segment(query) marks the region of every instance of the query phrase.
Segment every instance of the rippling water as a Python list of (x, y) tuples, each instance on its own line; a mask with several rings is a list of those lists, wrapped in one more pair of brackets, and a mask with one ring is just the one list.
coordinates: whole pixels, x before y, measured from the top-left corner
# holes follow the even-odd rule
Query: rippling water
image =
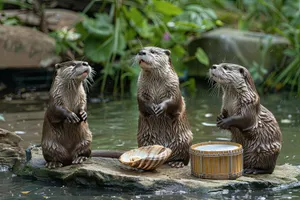
[[(116, 191), (109, 189), (95, 189), (79, 187), (66, 187), (54, 182), (43, 182), (24, 179), (16, 176), (9, 172), (0, 172), (0, 195), (1, 199), (62, 199), (162, 199), (206, 199), (206, 194), (193, 193), (189, 194), (179, 190), (177, 194), (171, 194), (166, 191), (158, 191), (154, 193), (145, 194)], [(88, 105), (89, 126), (93, 133), (93, 149), (128, 149), (137, 147), (136, 139), (138, 112), (136, 97), (105, 103), (96, 103)], [(278, 164), (290, 163), (297, 166), (300, 162), (300, 139), (298, 134), (300, 130), (300, 109), (299, 98), (291, 97), (281, 94), (274, 94), (260, 98), (262, 104), (272, 111), (280, 124), (283, 136), (283, 148), (278, 160)], [(221, 96), (212, 96), (207, 89), (199, 88), (196, 96), (185, 97), (186, 101), (188, 116), (194, 135), (194, 139), (193, 143), (197, 143), (217, 139), (226, 139), (230, 138), (230, 134), (215, 127), (215, 119), (219, 112), (221, 104)], [(19, 131), (21, 137), (25, 140), (20, 144), (25, 148), (31, 144), (35, 144), (40, 143), (45, 102), (35, 102), (25, 101), (21, 102), (13, 101), (8, 103), (2, 102), (0, 105), (0, 112), (6, 121), (0, 121), (0, 127), (14, 131)], [(263, 191), (259, 190), (253, 191), (223, 191), (223, 194), (213, 198), (221, 199), (300, 199), (300, 189), (299, 188), (280, 191)]]

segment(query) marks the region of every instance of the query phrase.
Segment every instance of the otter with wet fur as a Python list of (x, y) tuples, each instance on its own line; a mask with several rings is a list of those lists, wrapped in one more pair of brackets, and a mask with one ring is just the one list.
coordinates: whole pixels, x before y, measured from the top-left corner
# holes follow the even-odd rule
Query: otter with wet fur
[(271, 112), (260, 103), (260, 99), (249, 71), (244, 67), (239, 65), (228, 63), (222, 63), (217, 65), (213, 65), (210, 70), (210, 77), (222, 87), (223, 92), (223, 96), (221, 113), (217, 119), (217, 126), (221, 128), (230, 130), (232, 134), (232, 141), (242, 144), (244, 151), (244, 174), (272, 174), (279, 154), (281, 149), (282, 137), (279, 125)]
[(138, 80), (138, 86), (137, 97), (139, 112), (138, 130), (137, 139), (139, 147), (158, 144), (170, 148), (172, 153), (168, 161), (169, 165), (173, 167), (182, 167), (188, 164), (189, 160), (189, 149), (193, 138), (189, 123), (186, 114), (185, 103), (180, 90), (178, 77), (172, 65), (170, 55), (171, 51), (155, 47), (144, 47), (135, 58), (141, 68)]
[(87, 118), (87, 108), (86, 93), (84, 87), (86, 87), (90, 80), (92, 80), (93, 71), (87, 62), (77, 61), (70, 61), (54, 65), (56, 69), (56, 74), (50, 90), (50, 95), (49, 104), (44, 117), (41, 146), (43, 151), (43, 155), (46, 161), (46, 167), (51, 168), (55, 168), (73, 164), (80, 164), (90, 156), (101, 157), (107, 157), (118, 158), (123, 152), (118, 152), (102, 150), (96, 151), (91, 151), (92, 134), (88, 127)]

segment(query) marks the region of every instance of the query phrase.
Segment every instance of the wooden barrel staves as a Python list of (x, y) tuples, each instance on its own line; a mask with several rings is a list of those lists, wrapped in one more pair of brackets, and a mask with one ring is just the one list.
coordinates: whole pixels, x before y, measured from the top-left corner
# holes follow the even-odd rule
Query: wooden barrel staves
[(191, 163), (191, 171), (192, 175), (200, 178), (209, 179), (235, 179), (243, 175), (243, 150), (242, 145), (237, 143), (216, 141), (217, 142), (206, 142), (195, 144), (190, 147)]

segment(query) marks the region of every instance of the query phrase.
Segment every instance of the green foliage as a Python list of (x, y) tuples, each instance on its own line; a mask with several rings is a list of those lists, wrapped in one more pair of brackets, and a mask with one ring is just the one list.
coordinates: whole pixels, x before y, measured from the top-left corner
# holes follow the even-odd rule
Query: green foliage
[(1, 18), (0, 19), (0, 24), (7, 25), (20, 25), (21, 23), (18, 17), (3, 17)]
[(67, 30), (66, 28), (59, 30), (58, 30), (49, 34), (56, 39), (56, 50), (57, 54), (64, 53), (68, 51), (69, 49), (73, 50), (78, 54), (80, 55), (84, 52), (80, 49), (82, 49), (82, 45), (80, 45), (80, 35), (72, 30)]
[[(266, 56), (271, 45), (272, 39), (272, 37), (268, 36), (265, 37), (267, 38), (263, 39), (267, 41), (265, 42), (261, 41), (262, 45), (262, 51), (260, 57), (260, 63), (258, 63), (254, 61), (250, 66), (250, 67), (249, 71), (253, 78), (254, 82), (258, 83), (262, 83), (264, 80), (264, 78), (268, 72), (268, 70), (264, 67), (265, 59)], [(267, 44), (264, 44), (265, 43)]]
[(209, 60), (206, 54), (202, 48), (198, 47), (196, 53), (196, 57), (200, 63), (201, 63), (208, 66), (209, 64)]
[(289, 61), (288, 66), (284, 67), (280, 67), (278, 66), (275, 72), (270, 74), (268, 78), (266, 83), (273, 87), (279, 88), (287, 85), (291, 86), (291, 90), (293, 91), (297, 88), (298, 93), (300, 96), (300, 25), (300, 0), (287, 1), (281, 0), (255, 0), (251, 1), (247, 0), (240, 0), (241, 9), (243, 9), (247, 11), (245, 16), (240, 20), (239, 24), (241, 29), (249, 29), (254, 27), (267, 33), (278, 34), (282, 35), (289, 40), (290, 44), (290, 48), (283, 52)]
[[(109, 4), (105, 2), (109, 12), (105, 12), (101, 9), (93, 17), (89, 17), (83, 14), (84, 20), (77, 24), (75, 28), (75, 33), (81, 36), (75, 40), (70, 40), (67, 36), (59, 37), (57, 32), (51, 35), (56, 38), (59, 52), (65, 52), (69, 49), (73, 49), (80, 55), (84, 56), (95, 63), (100, 63), (103, 67), (101, 79), (102, 83), (101, 93), (103, 93), (106, 81), (108, 76), (114, 79), (115, 84), (114, 91), (124, 93), (124, 79), (131, 79), (131, 84), (130, 88), (135, 88), (136, 81), (139, 71), (139, 67), (132, 67), (134, 55), (144, 46), (157, 46), (172, 50), (171, 54), (174, 67), (178, 74), (182, 75), (186, 67), (184, 63), (192, 59), (197, 59), (203, 64), (208, 65), (209, 61), (206, 54), (202, 49), (198, 49), (196, 55), (189, 55), (186, 49), (187, 45), (192, 38), (200, 35), (200, 33), (216, 27), (221, 24), (213, 10), (201, 6), (196, 4), (190, 4), (178, 5), (167, 1), (153, 0), (143, 1), (134, 0), (130, 1), (113, 1)], [(191, 87), (195, 87), (194, 80), (188, 80), (184, 86)], [(82, 48), (82, 53), (77, 50)], [(92, 6), (93, 1), (88, 6)]]

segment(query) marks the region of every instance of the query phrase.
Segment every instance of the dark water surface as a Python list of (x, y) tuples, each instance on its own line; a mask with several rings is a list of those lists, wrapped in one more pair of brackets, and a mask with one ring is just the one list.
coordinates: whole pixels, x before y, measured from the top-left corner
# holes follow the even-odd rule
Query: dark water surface
[[(223, 191), (223, 194), (219, 196), (210, 196), (200, 193), (187, 193), (179, 190), (176, 194), (165, 191), (158, 191), (154, 193), (142, 194), (133, 192), (113, 190), (108, 188), (98, 188), (66, 187), (57, 183), (48, 183), (17, 177), (13, 174), (9, 172), (0, 172), (0, 199), (262, 199), (300, 199), (300, 188), (278, 191), (263, 191), (259, 190), (253, 191), (241, 191), (237, 190), (233, 191)], [(93, 103), (88, 105), (88, 113), (90, 128), (94, 134), (93, 139), (93, 149), (124, 149), (137, 148), (136, 138), (138, 114), (136, 99), (137, 98), (133, 97), (106, 103)], [(289, 163), (295, 165), (300, 165), (300, 137), (298, 134), (300, 131), (300, 107), (299, 98), (289, 96), (282, 94), (272, 94), (261, 98), (261, 103), (273, 112), (279, 123), (283, 134), (283, 147), (277, 163), (280, 164)], [(40, 143), (44, 111), (45, 106), (45, 102), (23, 101), (0, 102), (0, 127), (14, 131), (20, 131), (20, 136), (25, 140), (20, 144), (25, 148), (32, 144)], [(225, 131), (221, 131), (214, 126), (215, 120), (219, 112), (221, 104), (221, 96), (211, 95), (208, 89), (200, 88), (195, 96), (185, 97), (186, 101), (188, 115), (194, 136), (193, 143), (197, 143), (211, 140), (228, 138), (231, 136)], [(27, 191), (31, 191), (27, 194), (23, 193)], [(1, 122), (2, 117), (6, 120)]]

